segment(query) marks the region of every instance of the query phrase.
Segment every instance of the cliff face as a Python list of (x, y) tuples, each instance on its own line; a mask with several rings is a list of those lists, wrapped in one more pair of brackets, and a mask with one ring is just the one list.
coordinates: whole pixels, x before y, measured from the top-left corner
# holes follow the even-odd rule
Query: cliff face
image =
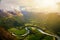
[(14, 36), (3, 28), (1, 26), (0, 29), (0, 40), (17, 40), (15, 36)]

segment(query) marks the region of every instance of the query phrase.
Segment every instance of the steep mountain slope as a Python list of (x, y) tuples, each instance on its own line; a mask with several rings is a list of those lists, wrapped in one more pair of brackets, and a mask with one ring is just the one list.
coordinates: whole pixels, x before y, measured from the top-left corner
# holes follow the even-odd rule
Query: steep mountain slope
[(7, 31), (2, 27), (0, 27), (0, 40), (17, 40), (17, 38)]

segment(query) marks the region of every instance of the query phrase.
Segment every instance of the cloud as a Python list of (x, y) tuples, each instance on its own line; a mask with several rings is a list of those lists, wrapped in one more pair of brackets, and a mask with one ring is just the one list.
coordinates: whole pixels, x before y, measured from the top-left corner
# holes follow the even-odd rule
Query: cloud
[(0, 8), (6, 8), (17, 7), (21, 6), (32, 7), (34, 4), (35, 3), (31, 0), (1, 0), (0, 5), (1, 5)]
[[(37, 11), (43, 8), (40, 7), (41, 6), (40, 3), (38, 4), (36, 2), (38, 2), (38, 1), (41, 2), (41, 0), (1, 0), (1, 2), (0, 2), (0, 9), (7, 9), (10, 10), (10, 9), (13, 9), (16, 8), (16, 9), (19, 9), (20, 6), (25, 6), (28, 11)], [(53, 0), (59, 2), (59, 0)], [(39, 5), (40, 5), (40, 6)], [(40, 8), (40, 9), (39, 9)]]
[(12, 9), (10, 8), (15, 7), (19, 6), (20, 2), (16, 0), (1, 0), (0, 5), (0, 9)]

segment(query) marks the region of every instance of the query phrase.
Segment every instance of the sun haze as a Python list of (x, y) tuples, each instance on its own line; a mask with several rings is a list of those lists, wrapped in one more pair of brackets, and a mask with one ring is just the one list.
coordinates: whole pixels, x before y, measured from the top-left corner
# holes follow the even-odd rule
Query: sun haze
[(13, 8), (19, 9), (20, 6), (24, 6), (26, 10), (27, 9), (28, 11), (39, 12), (55, 12), (56, 10), (56, 12), (60, 10), (58, 10), (59, 8), (57, 3), (60, 2), (60, 0), (1, 0), (0, 4), (0, 6), (1, 4), (0, 9), (15, 9)]

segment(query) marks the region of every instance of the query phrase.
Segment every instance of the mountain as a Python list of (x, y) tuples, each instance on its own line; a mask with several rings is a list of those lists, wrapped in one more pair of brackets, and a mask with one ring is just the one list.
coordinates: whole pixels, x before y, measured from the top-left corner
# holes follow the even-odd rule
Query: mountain
[(4, 10), (0, 10), (0, 16), (4, 17), (7, 16), (5, 17), (12, 16), (23, 16), (23, 14), (19, 11), (14, 9), (14, 11), (10, 11)]
[(1, 10), (0, 11), (0, 20), (1, 18), (0, 22), (0, 26), (2, 26), (8, 29), (8, 28), (12, 27), (16, 27), (17, 26), (18, 27), (22, 25), (23, 25), (23, 24), (25, 21), (23, 15), (20, 11), (14, 9), (14, 11)]
[(11, 34), (11, 33), (7, 31), (2, 27), (0, 27), (0, 40), (17, 40), (17, 38)]

